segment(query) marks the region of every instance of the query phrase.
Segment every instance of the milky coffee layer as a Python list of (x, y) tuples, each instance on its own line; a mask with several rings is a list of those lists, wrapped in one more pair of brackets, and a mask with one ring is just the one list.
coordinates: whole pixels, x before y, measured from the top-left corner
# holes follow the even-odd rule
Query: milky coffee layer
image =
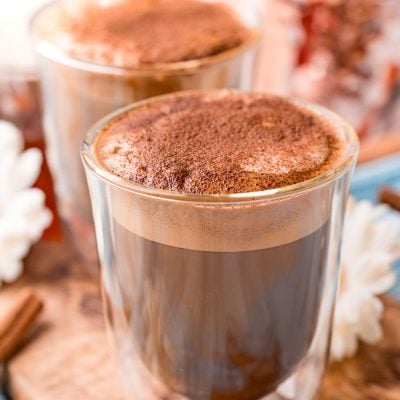
[(244, 26), (232, 9), (221, 3), (214, 4), (197, 0), (71, 0), (58, 3), (49, 9), (41, 18), (39, 30), (43, 36), (55, 44), (70, 56), (86, 61), (122, 67), (133, 67), (164, 63), (172, 63), (198, 59), (215, 55), (242, 45), (252, 37), (250, 30)]
[(329, 122), (304, 108), (282, 98), (258, 94), (248, 94), (226, 91), (220, 91), (209, 94), (183, 94), (156, 101), (128, 112), (106, 126), (100, 134), (95, 144), (96, 156), (106, 169), (128, 181), (155, 188), (194, 194), (226, 194), (252, 192), (282, 187), (311, 179), (334, 167), (342, 158), (343, 142)]

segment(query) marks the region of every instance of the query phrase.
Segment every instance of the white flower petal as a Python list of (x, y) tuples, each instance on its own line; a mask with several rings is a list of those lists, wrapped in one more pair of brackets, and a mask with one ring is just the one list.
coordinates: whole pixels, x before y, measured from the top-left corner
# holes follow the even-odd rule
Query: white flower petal
[(26, 230), (26, 224), (22, 221), (16, 221), (15, 228), (13, 229), (8, 229), (7, 235), (2, 230), (0, 239), (1, 243), (0, 250), (1, 248), (0, 257), (5, 260), (9, 258), (21, 258), (25, 256), (29, 250), (30, 244), (29, 238), (27, 237)]
[(367, 227), (370, 221), (369, 215), (371, 215), (370, 206), (367, 202), (360, 202), (346, 213), (346, 218), (344, 226), (343, 245), (342, 251), (343, 259), (348, 266), (348, 260), (354, 260), (356, 256), (362, 254), (367, 233)]
[(20, 190), (18, 194), (14, 196), (13, 200), (8, 206), (6, 210), (8, 214), (15, 215), (29, 215), (31, 212), (41, 208), (44, 206), (45, 198), (44, 192), (37, 188), (32, 188), (30, 189)]
[(335, 321), (341, 321), (347, 324), (351, 325), (356, 324), (360, 318), (361, 311), (360, 306), (364, 303), (365, 296), (369, 296), (369, 293), (365, 293), (362, 288), (352, 288), (354, 289), (349, 289), (344, 293), (341, 294), (337, 301), (337, 306), (335, 312)]
[(358, 331), (358, 335), (360, 339), (369, 344), (376, 344), (381, 340), (383, 336), (383, 332), (380, 323), (379, 319), (372, 319), (367, 320), (364, 319), (360, 325)]
[(395, 282), (395, 277), (391, 269), (391, 264), (393, 260), (391, 254), (379, 252), (372, 253), (367, 252), (352, 264), (352, 268), (348, 268), (346, 272), (346, 280), (347, 288), (350, 289), (353, 287), (361, 287), (368, 288), (373, 294), (380, 294), (385, 292), (391, 288)]
[(400, 256), (400, 221), (392, 221), (392, 219), (385, 218), (385, 219), (379, 221), (375, 221), (375, 223), (370, 229), (370, 242), (368, 246), (370, 252), (379, 251), (386, 253), (394, 259)]
[(8, 210), (10, 215), (17, 215), (25, 220), (27, 224), (27, 228), (26, 232), (31, 241), (35, 241), (39, 239), (44, 229), (48, 227), (52, 220), (52, 213), (44, 206), (45, 196), (43, 192), (36, 188), (32, 188), (20, 192), (13, 204)]
[(23, 147), (23, 137), (21, 133), (17, 127), (11, 123), (0, 119), (0, 156), (7, 154), (13, 153), (14, 155), (18, 154), (22, 151)]
[(338, 361), (346, 357), (350, 357), (355, 354), (358, 348), (358, 344), (355, 332), (354, 333), (350, 327), (341, 326), (343, 327), (340, 331), (334, 330), (332, 338), (331, 349), (331, 359)]
[(390, 270), (390, 267), (388, 267), (388, 271), (376, 278), (376, 280), (368, 285), (368, 286), (372, 293), (377, 294), (382, 294), (386, 292), (395, 286), (396, 282), (396, 274)]
[(20, 156), (17, 163), (15, 173), (16, 179), (18, 183), (18, 188), (23, 189), (27, 188), (33, 185), (37, 179), (39, 174), (43, 159), (42, 154), (40, 150), (35, 148), (31, 148), (23, 152)]
[(23, 267), (22, 261), (18, 259), (8, 259), (6, 263), (4, 261), (0, 265), (0, 280), (2, 280), (9, 283), (14, 281), (21, 275)]
[(27, 237), (26, 232), (26, 224), (25, 219), (18, 216), (9, 215), (0, 219), (0, 242), (4, 243), (8, 238), (21, 237)]
[(47, 209), (43, 209), (38, 212), (30, 219), (30, 223), (29, 236), (32, 243), (34, 243), (39, 240), (42, 235), (44, 230), (51, 224), (53, 217), (51, 212)]
[(330, 355), (331, 359), (335, 360), (339, 360), (343, 358), (345, 354), (344, 347), (344, 341), (342, 337), (338, 332), (334, 331), (332, 337), (330, 352)]
[(345, 357), (351, 357), (355, 355), (358, 349), (358, 342), (356, 337), (357, 336), (353, 334), (352, 336), (345, 340), (345, 345), (346, 343), (345, 350), (345, 354), (344, 352)]

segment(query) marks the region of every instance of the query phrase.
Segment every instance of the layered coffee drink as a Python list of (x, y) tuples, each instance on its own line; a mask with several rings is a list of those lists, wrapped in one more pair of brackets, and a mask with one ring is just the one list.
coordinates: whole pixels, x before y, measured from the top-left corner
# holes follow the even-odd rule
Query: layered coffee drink
[[(60, 0), (41, 10), (32, 23), (44, 89), (45, 120), (49, 157), (55, 178), (61, 213), (80, 243), (90, 225), (90, 209), (84, 176), (79, 156), (79, 147), (84, 134), (95, 121), (117, 108), (135, 101), (157, 95), (181, 90), (194, 89), (232, 88), (249, 89), (251, 85), (255, 46), (258, 39), (257, 27), (259, 14), (254, 7), (247, 7), (246, 1), (154, 0), (114, 0), (105, 2), (100, 0)], [(83, 251), (87, 253), (86, 243)]]
[[(321, 326), (321, 312), (327, 318), (323, 336), (328, 340), (333, 297), (336, 265), (332, 260), (331, 234), (337, 235), (336, 214), (332, 215), (333, 186), (327, 183), (348, 156), (346, 137), (333, 122), (302, 104), (272, 96), (225, 91), (192, 93), (162, 97), (125, 111), (96, 128), (84, 153), (95, 216), (107, 307), (113, 332), (129, 384), (140, 399), (173, 399), (254, 400), (270, 394), (303, 363)], [(92, 173), (96, 167), (102, 177), (97, 184)], [(321, 306), (324, 296), (328, 299), (323, 312)]]

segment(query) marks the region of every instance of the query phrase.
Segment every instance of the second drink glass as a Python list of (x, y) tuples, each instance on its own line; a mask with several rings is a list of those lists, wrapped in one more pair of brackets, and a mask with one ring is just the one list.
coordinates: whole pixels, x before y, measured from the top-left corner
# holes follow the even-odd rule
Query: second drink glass
[[(247, 30), (249, 35), (243, 42), (226, 50), (217, 48), (218, 44), (212, 43), (215, 48), (210, 55), (196, 59), (131, 66), (124, 66), (116, 53), (114, 59), (102, 58), (102, 47), (87, 57), (92, 59), (81, 59), (75, 53), (80, 44), (74, 43), (74, 55), (64, 48), (69, 34), (61, 31), (65, 18), (73, 24), (76, 18), (80, 19), (93, 7), (90, 12), (103, 12), (99, 18), (111, 18), (117, 6), (113, 8), (113, 4), (126, 3), (133, 7), (135, 3), (144, 7), (151, 3), (157, 12), (157, 2), (135, 1), (128, 0), (112, 2), (105, 8), (98, 2), (59, 0), (43, 8), (33, 20), (32, 27), (43, 87), (44, 105), (44, 121), (50, 167), (54, 178), (60, 214), (79, 252), (87, 260), (95, 259), (95, 251), (88, 193), (79, 155), (79, 147), (84, 134), (95, 121), (117, 108), (135, 101), (161, 94), (182, 90), (224, 88), (251, 89), (255, 48), (258, 38), (259, 10), (255, 4), (249, 5), (248, 0), (233, 1), (227, 0), (215, 2), (226, 6), (226, 10), (233, 11), (237, 24)], [(131, 17), (129, 12), (119, 21), (104, 22), (109, 34), (122, 34), (122, 40), (126, 39), (123, 30), (124, 23), (128, 23), (128, 31)], [(151, 35), (159, 27), (151, 24), (145, 32), (151, 44)], [(194, 7), (212, 7), (212, 2), (201, 2), (193, 1)], [(168, 37), (169, 46), (176, 47), (176, 37)], [(193, 22), (193, 30), (199, 24), (196, 12)], [(208, 41), (209, 37), (203, 32), (201, 37)], [(85, 23), (89, 25), (94, 23), (92, 18)], [(214, 17), (207, 14), (206, 19)]]

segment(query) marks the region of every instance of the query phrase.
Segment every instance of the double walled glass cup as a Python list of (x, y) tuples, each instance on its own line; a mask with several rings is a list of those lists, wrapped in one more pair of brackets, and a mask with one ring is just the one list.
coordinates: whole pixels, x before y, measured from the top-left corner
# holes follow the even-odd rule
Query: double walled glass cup
[(66, 0), (59, 0), (43, 8), (33, 19), (32, 28), (43, 90), (44, 110), (44, 121), (49, 161), (54, 178), (60, 212), (67, 229), (82, 255), (90, 259), (91, 248), (95, 254), (95, 248), (88, 243), (92, 227), (89, 198), (79, 155), (79, 148), (84, 135), (92, 124), (102, 117), (118, 108), (136, 101), (158, 95), (182, 90), (227, 88), (250, 89), (252, 84), (255, 54), (261, 15), (256, 1), (250, 3), (246, 0), (215, 0), (232, 7), (243, 20), (244, 24), (254, 31), (254, 36), (240, 46), (213, 56), (197, 60), (166, 64), (159, 64), (134, 68), (119, 68), (108, 65), (100, 65), (71, 58), (52, 43), (50, 38), (43, 33), (42, 27), (52, 15), (56, 7), (68, 7), (70, 3)]
[(344, 211), (351, 177), (358, 150), (357, 136), (348, 125), (334, 114), (320, 107), (296, 101), (298, 105), (323, 117), (345, 141), (344, 157), (341, 162), (329, 171), (311, 180), (286, 187), (259, 192), (224, 195), (192, 195), (154, 189), (128, 182), (107, 171), (97, 160), (94, 147), (95, 139), (104, 127), (127, 111), (170, 96), (163, 96), (134, 104), (103, 119), (88, 132), (82, 148), (82, 157), (89, 183), (102, 275), (102, 285), (106, 316), (120, 366), (132, 397), (145, 400), (160, 399), (222, 399), (226, 400), (283, 399), (288, 391), (295, 400), (311, 400), (317, 392), (327, 361), (335, 296), (338, 279), (338, 259)]

